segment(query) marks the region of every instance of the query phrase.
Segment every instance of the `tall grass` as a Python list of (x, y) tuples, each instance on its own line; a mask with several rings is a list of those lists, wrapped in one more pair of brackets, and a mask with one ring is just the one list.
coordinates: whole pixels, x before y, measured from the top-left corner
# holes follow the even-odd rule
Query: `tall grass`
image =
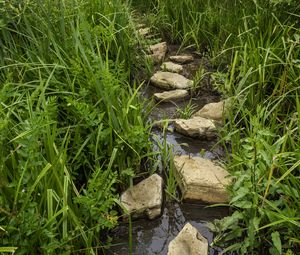
[(138, 86), (129, 84), (130, 76), (135, 63), (133, 29), (129, 6), (122, 1), (79, 0), (49, 1), (45, 0), (31, 1), (18, 1), (0, 2), (0, 9), (2, 13), (0, 25), (0, 200), (0, 225), (4, 227), (5, 231), (0, 230), (0, 247), (17, 246), (16, 254), (100, 254), (106, 243), (106, 231), (115, 226), (118, 219), (117, 194), (128, 185), (132, 177), (140, 171), (140, 166), (149, 148), (148, 127), (144, 125), (143, 106), (137, 96)]
[(230, 188), (231, 196), (230, 205), (234, 211), (232, 215), (216, 222), (212, 227), (218, 234), (213, 243), (223, 247), (223, 254), (234, 251), (240, 254), (300, 254), (300, 214), (299, 193), (300, 183), (299, 176), (300, 166), (299, 125), (300, 121), (299, 86), (300, 73), (299, 64), (300, 42), (299, 26), (300, 8), (299, 1), (274, 0), (266, 1), (260, 0), (232, 1), (191, 0), (183, 1), (161, 0), (155, 2), (159, 19), (157, 23), (171, 40), (186, 46), (193, 45), (200, 51), (207, 53), (218, 70), (218, 82), (224, 82), (218, 85), (225, 94), (236, 99), (229, 116), (228, 123), (224, 128), (222, 141), (225, 145), (230, 141), (231, 149), (227, 159), (227, 167), (233, 178), (233, 184)]

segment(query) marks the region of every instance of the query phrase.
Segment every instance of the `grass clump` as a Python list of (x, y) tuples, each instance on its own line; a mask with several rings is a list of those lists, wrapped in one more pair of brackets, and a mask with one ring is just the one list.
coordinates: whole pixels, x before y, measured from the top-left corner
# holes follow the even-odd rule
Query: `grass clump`
[(134, 41), (132, 24), (129, 6), (122, 1), (79, 0), (49, 1), (45, 0), (33, 1), (0, 1), (0, 8), (2, 15), (0, 21), (0, 193), (0, 224), (5, 231), (0, 230), (0, 249), (14, 250), (12, 246), (17, 247), (16, 254), (100, 254), (106, 243), (107, 230), (117, 225), (118, 216), (118, 193), (129, 185), (131, 178), (138, 172), (150, 145), (148, 140), (149, 128), (144, 125), (143, 106), (138, 98), (136, 85), (131, 86), (129, 82), (134, 61)]

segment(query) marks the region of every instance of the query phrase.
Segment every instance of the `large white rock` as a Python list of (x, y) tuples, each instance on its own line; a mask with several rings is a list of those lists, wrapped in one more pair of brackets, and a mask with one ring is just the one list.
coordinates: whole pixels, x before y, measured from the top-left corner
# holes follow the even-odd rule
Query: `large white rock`
[(215, 138), (217, 134), (216, 129), (217, 131), (215, 123), (211, 120), (205, 118), (199, 117), (193, 117), (190, 119), (176, 119), (174, 123), (175, 130), (179, 133), (180, 133), (187, 136), (198, 138), (204, 138), (210, 139)]
[(226, 170), (212, 162), (211, 160), (199, 157), (191, 157), (188, 155), (184, 155), (180, 156), (174, 156), (174, 173), (182, 193), (183, 199), (192, 200), (196, 200), (201, 201), (212, 204), (217, 203), (227, 203), (229, 200), (229, 196), (227, 191), (226, 186), (230, 184), (230, 178), (225, 178), (230, 175)]
[(174, 61), (178, 63), (182, 63), (183, 64), (191, 62), (195, 59), (194, 58), (192, 55), (177, 55), (175, 56), (170, 56), (170, 60)]
[(198, 231), (197, 229), (193, 227), (190, 223), (187, 223), (175, 238), (169, 243), (168, 250), (168, 255), (207, 255), (208, 253), (208, 243), (207, 239), (202, 236)]
[(179, 74), (168, 72), (163, 72), (159, 71), (152, 76), (150, 80), (151, 80), (152, 84), (156, 86), (167, 90), (178, 89), (187, 89), (193, 86), (193, 81), (188, 79), (183, 76)]
[(161, 210), (163, 197), (163, 179), (157, 174), (150, 175), (151, 176), (125, 191), (121, 196), (121, 202), (128, 212), (132, 214), (135, 217), (139, 217), (145, 215), (147, 215), (149, 219), (153, 219), (157, 217), (161, 214)]
[(226, 114), (227, 102), (226, 101), (222, 101), (215, 103), (211, 103), (207, 104), (192, 116), (201, 117), (214, 120), (220, 122), (222, 122), (223, 119)]
[(169, 61), (167, 62), (162, 63), (161, 68), (163, 71), (167, 71), (175, 73), (181, 73), (183, 70), (183, 66), (179, 64), (177, 64)]
[(160, 42), (162, 43), (158, 43), (154, 45), (152, 45), (150, 46), (150, 50), (152, 53), (152, 54), (148, 56), (151, 57), (154, 61), (155, 62), (159, 63), (160, 62), (164, 59), (167, 51), (167, 43), (165, 42)]
[(160, 101), (168, 102), (171, 101), (178, 101), (178, 100), (186, 98), (189, 94), (187, 90), (183, 90), (177, 89), (178, 90), (167, 91), (160, 93), (155, 93), (154, 96), (155, 100)]

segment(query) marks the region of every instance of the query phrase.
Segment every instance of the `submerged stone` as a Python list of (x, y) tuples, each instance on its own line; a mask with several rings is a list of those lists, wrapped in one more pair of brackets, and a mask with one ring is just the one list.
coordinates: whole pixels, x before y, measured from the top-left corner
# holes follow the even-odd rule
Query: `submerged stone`
[(169, 244), (168, 251), (168, 255), (207, 255), (208, 253), (208, 243), (207, 239), (202, 236), (195, 227), (194, 227), (189, 223), (187, 223), (175, 238)]
[(163, 89), (169, 90), (176, 89), (187, 89), (193, 86), (193, 81), (188, 79), (183, 76), (179, 74), (168, 72), (163, 72), (159, 71), (152, 76), (151, 79), (152, 84)]
[(212, 204), (217, 203), (227, 203), (229, 200), (229, 196), (227, 191), (226, 186), (230, 184), (230, 179), (225, 177), (229, 176), (229, 174), (227, 171), (210, 160), (205, 158), (197, 157), (191, 157), (187, 155), (180, 156), (174, 156), (174, 173), (179, 186), (182, 193), (183, 199), (192, 200), (196, 200), (201, 201)]
[(164, 62), (163, 64), (162, 62), (161, 68), (163, 71), (167, 71), (175, 73), (181, 73), (183, 71), (183, 67), (182, 65), (171, 62)]
[(154, 96), (155, 100), (160, 101), (168, 102), (171, 101), (177, 101), (186, 98), (189, 94), (187, 90), (183, 90), (177, 89), (178, 90), (167, 91), (160, 93), (155, 93)]
[(133, 217), (137, 218), (146, 215), (149, 219), (153, 219), (157, 217), (161, 214), (161, 210), (163, 197), (163, 179), (157, 174), (150, 175), (151, 176), (125, 191), (121, 196), (121, 202), (128, 212), (133, 215)]
[(175, 130), (179, 133), (180, 133), (187, 136), (198, 138), (205, 138), (210, 139), (215, 138), (217, 134), (216, 130), (217, 131), (216, 127), (213, 121), (205, 118), (199, 117), (193, 117), (190, 119), (176, 119), (174, 123)]
[(184, 64), (187, 63), (194, 61), (194, 57), (191, 55), (178, 55), (174, 56), (170, 56), (170, 60), (175, 61), (175, 62)]

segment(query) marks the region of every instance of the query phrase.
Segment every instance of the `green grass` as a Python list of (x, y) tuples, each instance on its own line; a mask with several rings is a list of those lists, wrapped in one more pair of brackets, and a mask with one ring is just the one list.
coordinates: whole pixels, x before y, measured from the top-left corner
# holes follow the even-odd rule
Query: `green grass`
[(143, 105), (138, 97), (138, 86), (133, 82), (129, 83), (134, 68), (135, 58), (134, 44), (136, 43), (131, 13), (128, 5), (122, 1), (113, 2), (96, 0), (86, 1), (77, 0), (51, 1), (16, 1), (0, 2), (0, 11), (6, 15), (1, 16), (0, 25), (0, 199), (0, 225), (6, 230), (0, 232), (0, 248), (13, 250), (10, 246), (17, 247), (15, 254), (101, 254), (106, 244), (107, 230), (116, 226), (119, 217), (118, 194), (128, 186), (135, 174), (139, 173), (141, 167), (150, 148), (149, 135), (149, 127), (144, 124)]
[[(132, 78), (141, 64), (136, 55), (137, 43), (142, 43), (136, 33), (129, 3), (125, 1), (75, 0), (49, 0), (26, 1), (0, 1), (0, 160), (0, 252), (13, 252), (20, 254), (102, 254), (107, 246), (109, 229), (116, 226), (120, 213), (118, 194), (130, 185), (135, 175), (140, 174), (147, 160), (155, 159), (155, 153), (150, 153), (149, 126), (145, 125), (144, 106), (138, 96), (139, 86)], [(222, 134), (224, 145), (230, 142), (231, 148), (226, 161), (234, 181), (230, 189), (233, 214), (211, 226), (218, 234), (213, 243), (224, 248), (224, 252), (235, 251), (241, 254), (298, 254), (300, 249), (299, 163), (300, 159), (299, 134), (300, 116), (299, 83), (300, 71), (299, 64), (300, 42), (299, 26), (300, 10), (299, 2), (295, 0), (259, 0), (233, 1), (191, 0), (181, 1), (169, 0), (143, 1), (133, 2), (144, 12), (151, 11), (147, 22), (170, 41), (194, 48), (210, 58), (215, 69), (214, 82), (219, 91), (236, 99)], [(172, 169), (172, 150), (165, 141), (161, 146), (161, 153), (164, 169), (168, 169), (166, 190), (171, 200), (176, 196), (176, 184)], [(181, 113), (188, 118), (192, 109), (191, 104)], [(200, 81), (205, 73), (200, 68), (195, 81)], [(132, 235), (129, 241), (132, 246)]]

